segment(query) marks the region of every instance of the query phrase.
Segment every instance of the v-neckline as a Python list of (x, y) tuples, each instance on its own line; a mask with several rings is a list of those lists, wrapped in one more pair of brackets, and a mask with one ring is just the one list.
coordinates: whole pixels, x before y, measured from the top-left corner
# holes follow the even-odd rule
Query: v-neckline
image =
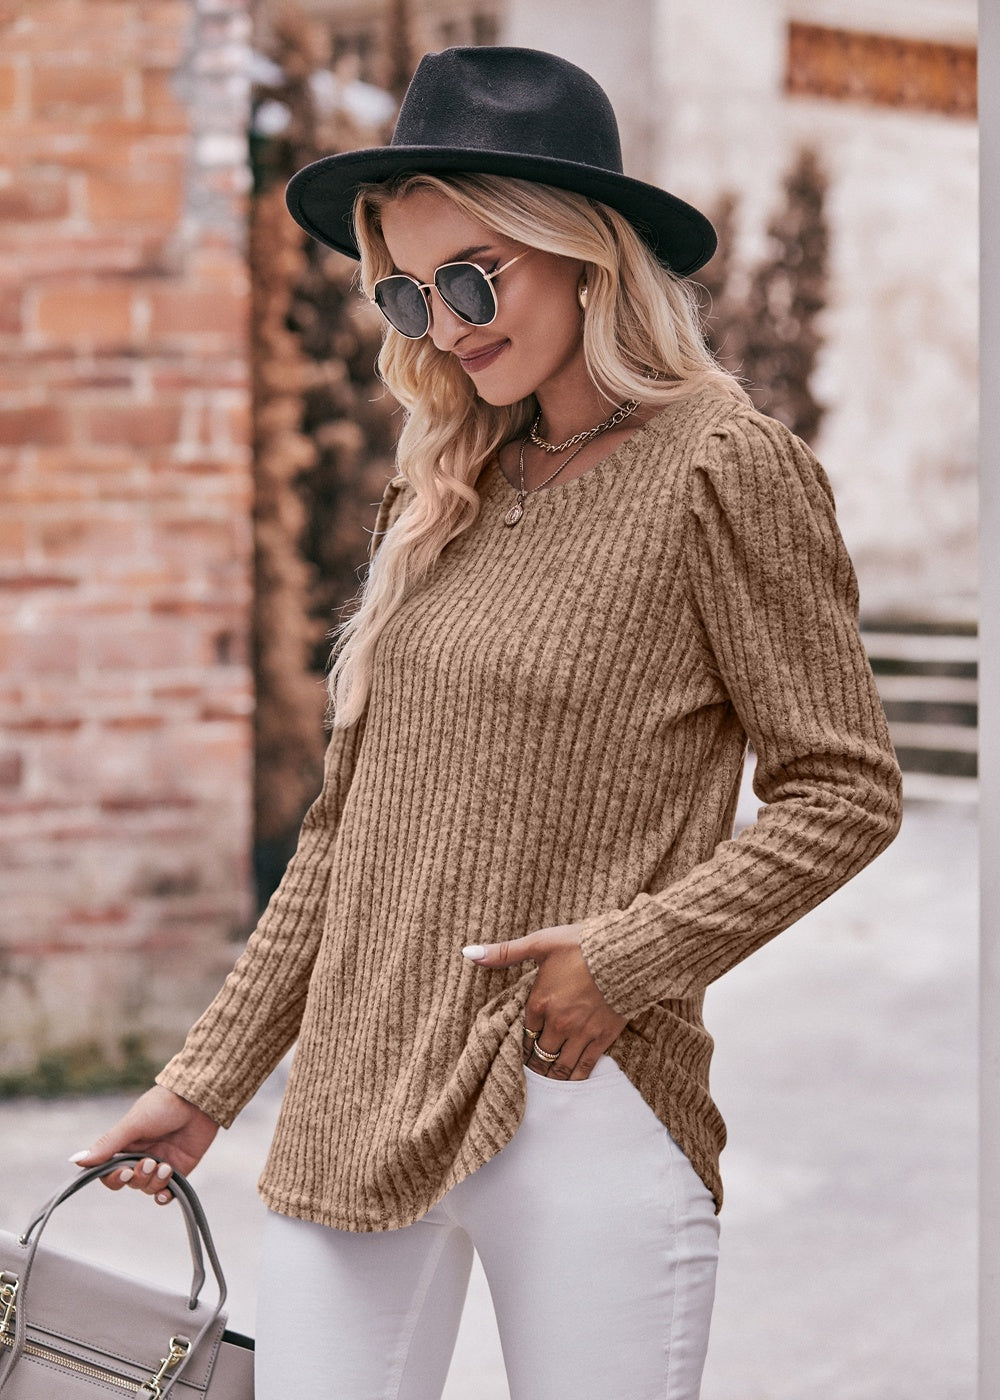
[[(659, 410), (627, 436), (606, 454), (576, 476), (561, 481), (557, 478), (549, 485), (527, 491), (525, 499), (538, 501), (545, 497), (557, 496), (561, 493), (570, 493), (574, 487), (581, 486), (592, 478), (598, 478), (604, 474), (606, 468), (643, 437), (652, 426), (661, 417), (664, 410)], [(499, 454), (495, 452), (483, 469), (483, 477), (492, 470), (504, 487), (515, 496), (519, 493), (519, 486), (510, 480), (500, 463)]]

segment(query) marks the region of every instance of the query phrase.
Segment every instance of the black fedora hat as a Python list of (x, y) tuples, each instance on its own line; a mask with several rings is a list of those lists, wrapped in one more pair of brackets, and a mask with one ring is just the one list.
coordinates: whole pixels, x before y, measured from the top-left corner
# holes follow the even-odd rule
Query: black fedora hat
[(616, 209), (634, 226), (661, 262), (678, 275), (692, 274), (712, 257), (717, 241), (712, 224), (699, 211), (664, 190), (624, 175), (617, 122), (607, 95), (591, 76), (565, 59), (536, 50), (508, 47), (460, 47), (422, 57), (402, 103), (390, 145), (325, 157), (300, 170), (289, 183), (286, 202), (294, 219), (319, 241), (356, 259), (360, 256), (350, 218), (358, 186), (412, 172), (495, 174), (529, 180), (578, 192)]

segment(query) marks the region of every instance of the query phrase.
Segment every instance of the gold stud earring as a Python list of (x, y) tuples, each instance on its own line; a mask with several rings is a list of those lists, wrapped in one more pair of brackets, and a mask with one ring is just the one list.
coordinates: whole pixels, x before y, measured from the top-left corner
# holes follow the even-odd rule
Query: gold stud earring
[(581, 309), (585, 311), (588, 303), (589, 291), (587, 283), (582, 282), (578, 289), (578, 301)]

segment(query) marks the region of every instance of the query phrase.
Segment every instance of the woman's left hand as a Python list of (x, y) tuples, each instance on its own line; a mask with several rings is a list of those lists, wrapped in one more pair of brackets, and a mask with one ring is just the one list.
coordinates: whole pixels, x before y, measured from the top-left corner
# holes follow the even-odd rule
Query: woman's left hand
[(579, 936), (575, 924), (542, 929), (509, 941), (462, 950), (467, 958), (484, 967), (505, 968), (531, 959), (539, 966), (524, 1012), (524, 1060), (529, 1069), (544, 1076), (578, 1081), (587, 1079), (597, 1062), (625, 1027), (627, 1019), (613, 1011), (596, 985), (581, 952)]

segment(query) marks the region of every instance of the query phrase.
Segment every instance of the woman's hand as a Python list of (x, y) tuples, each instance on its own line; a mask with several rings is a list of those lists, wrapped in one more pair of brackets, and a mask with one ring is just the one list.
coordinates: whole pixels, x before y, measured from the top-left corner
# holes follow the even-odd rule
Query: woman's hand
[(536, 1073), (562, 1079), (587, 1080), (598, 1060), (626, 1026), (626, 1018), (613, 1011), (599, 990), (583, 957), (575, 924), (546, 928), (503, 943), (465, 948), (463, 954), (482, 967), (504, 968), (532, 959), (539, 967), (524, 1012), (524, 1057), (526, 1065)]
[(219, 1125), (200, 1109), (164, 1087), (157, 1085), (140, 1097), (124, 1116), (87, 1151), (75, 1154), (70, 1160), (82, 1167), (97, 1165), (122, 1152), (148, 1153), (141, 1163), (122, 1168), (101, 1180), (109, 1189), (118, 1190), (125, 1186), (153, 1195), (160, 1204), (167, 1204), (172, 1196), (165, 1188), (175, 1167), (186, 1175), (196, 1166), (216, 1135)]

